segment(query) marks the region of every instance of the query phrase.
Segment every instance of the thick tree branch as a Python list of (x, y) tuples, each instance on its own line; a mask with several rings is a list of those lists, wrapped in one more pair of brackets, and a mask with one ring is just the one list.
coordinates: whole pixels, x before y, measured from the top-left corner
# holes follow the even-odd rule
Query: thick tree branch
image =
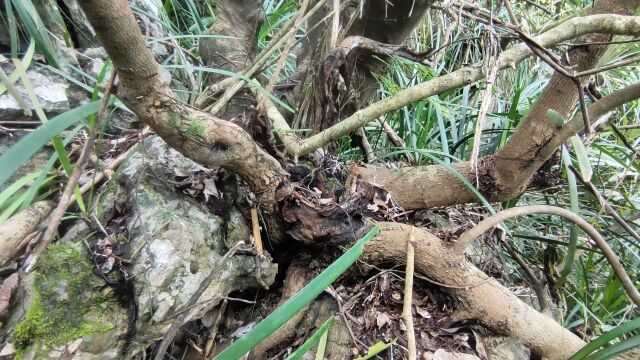
[[(451, 73), (403, 90), (394, 95), (384, 99), (356, 112), (339, 123), (301, 142), (299, 146), (289, 149), (290, 153), (295, 156), (305, 155), (328, 143), (352, 132), (378, 117), (424, 98), (441, 93), (447, 90), (466, 85), (482, 79), (485, 75), (481, 64), (474, 64)], [(590, 33), (603, 33), (619, 35), (640, 35), (640, 17), (609, 14), (602, 14), (573, 18), (548, 31), (532, 38), (539, 44), (546, 47)], [(531, 49), (524, 43), (515, 46), (503, 52), (497, 62), (498, 70), (511, 67), (532, 54)]]
[(476, 319), (496, 332), (512, 337), (544, 358), (555, 359), (567, 359), (585, 345), (581, 339), (546, 315), (542, 314), (526, 304), (496, 280), (488, 276), (459, 254), (443, 244), (435, 235), (410, 226), (394, 223), (377, 223), (382, 229), (375, 238), (364, 246), (363, 259), (374, 263), (391, 262), (403, 263), (406, 259), (407, 239), (415, 233), (415, 270), (432, 280), (445, 284), (444, 290), (452, 294), (458, 301), (456, 311), (463, 317)]
[[(379, 168), (358, 168), (357, 175), (363, 180), (382, 187), (390, 193), (398, 204), (406, 209), (428, 208), (463, 203), (477, 202), (478, 198), (472, 190), (459, 179), (463, 177), (473, 184), (476, 176), (468, 162), (451, 164), (451, 170), (439, 165), (434, 165), (393, 169)], [(507, 160), (504, 154), (500, 153), (482, 158), (479, 167), (480, 189), (490, 201), (502, 201), (510, 199), (521, 191), (532, 174), (564, 143), (572, 136), (581, 131), (584, 125), (581, 114), (577, 114), (561, 127), (556, 126), (553, 136), (535, 148), (535, 158), (528, 161), (524, 158), (515, 157), (514, 161), (523, 161), (526, 167), (518, 167), (518, 178), (511, 183), (507, 181), (501, 182), (499, 189), (491, 172), (495, 170), (498, 162)], [(627, 102), (640, 98), (640, 84), (636, 84), (614, 92), (600, 99), (589, 107), (589, 115), (592, 120), (596, 121)]]
[(265, 194), (267, 203), (272, 203), (277, 188), (286, 182), (288, 176), (277, 161), (258, 146), (245, 131), (238, 126), (189, 107), (177, 101), (173, 93), (159, 73), (159, 66), (146, 46), (132, 12), (125, 0), (102, 1), (98, 0), (79, 0), (80, 4), (112, 60), (121, 80), (118, 95), (128, 107), (153, 129), (171, 146), (193, 160), (205, 166), (220, 166), (239, 175), (256, 193)]

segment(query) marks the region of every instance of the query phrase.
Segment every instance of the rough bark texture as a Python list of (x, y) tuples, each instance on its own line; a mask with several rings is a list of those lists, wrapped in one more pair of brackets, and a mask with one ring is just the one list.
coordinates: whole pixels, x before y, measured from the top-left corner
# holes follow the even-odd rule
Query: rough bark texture
[(0, 265), (10, 259), (20, 250), (17, 246), (24, 240), (26, 236), (34, 231), (36, 227), (42, 223), (53, 209), (55, 204), (49, 201), (43, 201), (35, 203), (12, 217), (8, 220), (0, 224)]
[[(566, 117), (576, 108), (578, 97), (578, 90), (572, 80), (556, 72), (539, 99), (506, 145), (496, 153), (480, 160), (477, 171), (467, 162), (456, 163), (453, 167), (472, 184), (477, 185), (484, 196), (493, 201), (500, 201), (512, 198), (523, 191), (534, 174), (544, 162), (548, 160), (555, 150), (542, 152), (540, 150), (550, 143), (559, 145), (565, 142), (573, 134), (566, 131), (558, 132), (558, 127), (547, 118), (547, 111), (552, 108)], [(399, 205), (407, 209), (425, 208), (478, 201), (476, 197), (460, 179), (442, 166), (437, 165), (408, 168), (390, 169), (359, 168), (358, 173), (364, 181), (368, 181), (384, 188), (390, 192)], [(604, 44), (570, 49), (567, 55), (574, 70), (581, 71), (593, 68), (606, 49)], [(640, 5), (640, 1), (609, 0), (597, 2), (590, 14), (613, 13), (624, 15), (633, 14)], [(584, 37), (580, 42), (602, 42), (611, 39), (611, 34), (592, 34)], [(410, 193), (405, 189), (414, 189)]]
[(551, 359), (566, 359), (583, 347), (585, 342), (549, 317), (543, 314), (526, 304), (496, 280), (488, 276), (468, 261), (465, 257), (454, 252), (435, 236), (418, 228), (412, 230), (411, 226), (394, 223), (378, 223), (381, 229), (378, 235), (366, 245), (363, 255), (366, 260), (373, 262), (386, 262), (403, 263), (406, 258), (406, 243), (411, 234), (415, 234), (415, 267), (418, 272), (436, 281), (449, 285), (444, 289), (450, 292), (458, 301), (457, 310), (462, 318), (476, 319), (498, 333), (513, 337), (539, 355)]
[(171, 146), (193, 160), (205, 166), (221, 166), (239, 175), (258, 194), (266, 194), (265, 202), (272, 203), (275, 196), (274, 192), (286, 183), (287, 175), (276, 160), (260, 148), (245, 131), (238, 126), (187, 106), (179, 102), (159, 73), (158, 65), (147, 48), (132, 12), (125, 0), (102, 1), (96, 0), (79, 0), (80, 4), (103, 44), (112, 61), (120, 79), (118, 94), (122, 101), (165, 140)]
[[(374, 100), (377, 88), (377, 84), (371, 73), (384, 71), (384, 64), (373, 56), (375, 52), (359, 49), (345, 56), (337, 57), (331, 55), (329, 45), (331, 17), (326, 17), (333, 9), (329, 3), (324, 11), (318, 12), (309, 22), (308, 27), (324, 22), (309, 32), (302, 44), (302, 48), (298, 60), (298, 67), (303, 80), (293, 92), (298, 111), (293, 127), (310, 129), (315, 133), (323, 130)], [(394, 1), (365, 1), (346, 6), (340, 12), (340, 35), (338, 41), (355, 35), (385, 44), (400, 44), (416, 26), (434, 0), (396, 0)]]
[[(264, 12), (262, 8), (262, 1), (256, 0), (215, 0), (217, 15), (214, 25), (203, 34), (208, 35), (216, 35), (227, 36), (231, 38), (201, 38), (200, 43), (200, 53), (206, 65), (212, 68), (225, 70), (233, 72), (239, 72), (254, 60), (256, 53), (256, 35), (264, 20)], [(229, 119), (247, 111), (248, 106), (253, 104), (253, 97), (250, 91), (242, 90), (230, 100), (222, 114), (222, 118)], [(208, 79), (213, 82), (219, 81), (225, 76), (212, 75)]]

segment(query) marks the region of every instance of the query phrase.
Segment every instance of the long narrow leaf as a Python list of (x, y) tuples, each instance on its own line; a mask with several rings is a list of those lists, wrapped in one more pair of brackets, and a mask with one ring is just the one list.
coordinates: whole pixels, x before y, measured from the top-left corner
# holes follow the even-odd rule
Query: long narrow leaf
[[(562, 146), (562, 160), (566, 170), (568, 186), (569, 186), (570, 200), (570, 210), (579, 215), (579, 203), (576, 179), (575, 174), (570, 170), (571, 160), (570, 154), (565, 146)], [(565, 264), (560, 277), (557, 282), (557, 286), (562, 286), (566, 280), (567, 276), (572, 272), (576, 252), (578, 235), (578, 227), (573, 223), (570, 228), (570, 235)]]
[(328, 331), (325, 331), (322, 335), (318, 343), (318, 346), (316, 352), (315, 360), (324, 360), (325, 358), (326, 346), (328, 338)]
[(587, 356), (608, 343), (614, 339), (630, 332), (640, 330), (640, 317), (630, 321), (622, 324), (613, 329), (606, 332), (602, 335), (589, 343), (570, 358), (570, 360), (578, 360), (583, 359)]
[(585, 360), (606, 360), (614, 358), (614, 356), (627, 351), (628, 350), (636, 348), (640, 346), (640, 334), (635, 336), (627, 339), (613, 345), (605, 348), (589, 356), (585, 357)]
[(48, 143), (51, 139), (62, 131), (86, 117), (96, 112), (100, 105), (100, 101), (96, 101), (81, 106), (57, 116), (27, 135), (0, 156), (0, 163), (2, 166), (0, 169), (0, 187), (4, 184), (11, 175), (42, 147)]
[[(32, 39), (28, 48), (26, 52), (21, 61), (21, 62), (27, 69), (30, 65), (35, 51), (35, 43)], [(16, 82), (20, 77), (20, 73), (16, 68), (12, 73), (8, 75), (9, 82), (12, 84)], [(7, 87), (2, 83), (0, 83), (0, 95), (7, 91)]]
[[(4, 0), (5, 9), (7, 17), (7, 24), (9, 32), (10, 37), (11, 57), (16, 58), (19, 50), (19, 37), (15, 15), (14, 15), (11, 3), (11, 0)], [(0, 90), (0, 94), (2, 93)]]
[[(58, 159), (58, 155), (55, 151), (49, 159), (45, 165), (40, 171), (40, 174), (37, 179), (33, 182), (28, 191), (27, 191), (19, 210), (22, 210), (27, 207), (33, 202), (37, 195), (39, 190), (49, 181), (47, 176), (55, 164)], [(73, 138), (84, 126), (80, 124), (70, 131), (63, 141), (65, 147)]]
[(332, 316), (324, 322), (322, 326), (310, 337), (294, 352), (285, 359), (288, 360), (299, 360), (317, 343), (318, 343), (322, 336), (326, 335), (329, 327), (330, 327), (334, 320), (334, 317)]
[(16, 193), (25, 186), (29, 185), (32, 181), (38, 177), (39, 173), (37, 171), (25, 175), (13, 183), (3, 191), (0, 194), (0, 209), (5, 208), (5, 202), (8, 200)]
[(362, 253), (364, 244), (373, 238), (380, 229), (376, 226), (354, 245), (300, 291), (293, 296), (281, 306), (259, 323), (251, 330), (227, 348), (214, 359), (219, 360), (233, 360), (238, 359), (251, 350), (265, 338), (278, 329), (303, 308), (311, 302), (342, 274), (349, 267), (357, 260)]
[(394, 338), (394, 340), (387, 343), (380, 341), (369, 347), (368, 351), (366, 352), (368, 353), (363, 356), (359, 357), (355, 360), (367, 360), (379, 354), (397, 342)]
[[(31, 82), (27, 75), (26, 70), (18, 59), (13, 59), (16, 69), (19, 73), (26, 91), (31, 101), (32, 106), (42, 123), (48, 122), (47, 116), (40, 104)], [(61, 138), (57, 135), (52, 138), (52, 143), (62, 165), (67, 175), (70, 176), (73, 170), (73, 167), (67, 153)], [(85, 208), (81, 193), (77, 185), (74, 189), (74, 195), (79, 206), (84, 213)]]
[(56, 54), (47, 30), (31, 0), (13, 0), (13, 4), (19, 16), (21, 21), (31, 36), (35, 39), (36, 45), (42, 52), (47, 60), (52, 66), (57, 67), (61, 64), (61, 62)]
[(593, 173), (588, 155), (585, 147), (578, 135), (573, 135), (570, 139), (576, 155), (578, 162), (580, 172), (585, 181), (590, 181)]

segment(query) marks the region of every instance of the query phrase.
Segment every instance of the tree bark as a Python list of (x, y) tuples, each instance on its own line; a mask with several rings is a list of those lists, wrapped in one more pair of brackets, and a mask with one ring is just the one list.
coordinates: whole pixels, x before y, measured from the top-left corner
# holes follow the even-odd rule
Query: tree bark
[(391, 262), (402, 264), (406, 258), (406, 241), (415, 233), (415, 267), (417, 271), (435, 281), (446, 284), (443, 288), (454, 296), (458, 303), (456, 308), (459, 318), (476, 319), (498, 333), (512, 337), (544, 358), (555, 359), (566, 359), (583, 347), (585, 342), (549, 317), (537, 311), (522, 301), (510, 291), (469, 262), (464, 256), (453, 251), (434, 235), (417, 228), (396, 223), (377, 223), (381, 229), (377, 236), (365, 245), (363, 256), (365, 260), (376, 263)]
[[(559, 73), (555, 73), (539, 99), (504, 147), (494, 154), (481, 159), (477, 170), (472, 168), (469, 162), (461, 162), (451, 166), (472, 184), (477, 185), (481, 193), (491, 201), (501, 201), (510, 199), (522, 192), (528, 184), (531, 178), (543, 163), (549, 159), (557, 147), (581, 129), (575, 122), (568, 128), (566, 123), (561, 132), (547, 117), (547, 110), (552, 109), (566, 117), (575, 109), (578, 98), (578, 90), (572, 80)], [(357, 173), (363, 181), (367, 181), (382, 187), (390, 192), (399, 205), (407, 209), (425, 208), (463, 203), (476, 202), (478, 197), (459, 178), (442, 165), (427, 166), (395, 169), (385, 169), (359, 168)], [(606, 49), (606, 45), (592, 45), (570, 49), (564, 58), (570, 58), (574, 71), (582, 71), (592, 68), (597, 62)], [(622, 15), (632, 15), (640, 5), (640, 0), (604, 0), (599, 2), (591, 9), (590, 14), (616, 13)], [(593, 34), (583, 37), (581, 42), (605, 42), (611, 39), (611, 34)], [(555, 144), (555, 148), (549, 150), (548, 144)], [(576, 130), (570, 134), (568, 129)], [(412, 189), (411, 193), (405, 190)]]
[[(256, 54), (257, 34), (265, 18), (261, 0), (216, 0), (215, 3), (217, 12), (217, 16), (213, 25), (203, 35), (209, 35), (222, 36), (218, 38), (202, 38), (199, 43), (200, 53), (204, 62), (208, 67), (225, 70), (237, 73), (253, 62)], [(255, 102), (251, 93), (248, 89), (243, 89), (230, 100), (221, 114), (222, 118), (230, 119), (244, 113)], [(212, 75), (207, 78), (211, 82), (216, 82), (225, 77), (221, 75)]]
[(236, 125), (185, 105), (177, 100), (172, 91), (160, 75), (158, 66), (143, 40), (139, 27), (126, 0), (78, 0), (81, 6), (110, 57), (119, 76), (118, 97), (144, 122), (154, 130), (171, 146), (193, 160), (205, 166), (221, 166), (236, 174), (246, 182), (254, 192), (263, 197), (267, 205), (275, 203), (276, 191), (286, 187), (288, 175), (281, 167), (278, 161), (261, 149), (245, 131)]

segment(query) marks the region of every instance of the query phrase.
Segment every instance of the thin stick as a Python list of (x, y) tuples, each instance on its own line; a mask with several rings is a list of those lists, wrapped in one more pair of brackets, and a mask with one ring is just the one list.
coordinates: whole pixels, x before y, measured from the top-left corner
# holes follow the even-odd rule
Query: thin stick
[(81, 153), (75, 164), (58, 204), (48, 219), (48, 225), (34, 251), (27, 259), (23, 267), (25, 273), (29, 272), (35, 264), (38, 258), (45, 249), (56, 232), (62, 218), (65, 212), (72, 202), (74, 190), (92, 152), (94, 143), (102, 122), (106, 116), (106, 113), (117, 73), (113, 71), (106, 87), (101, 105), (95, 118), (95, 122), (85, 143)]
[[(386, 121), (383, 117), (382, 117), (377, 120), (381, 124), (386, 135), (393, 144), (397, 147), (402, 148), (406, 148), (406, 143), (395, 131)], [(409, 163), (413, 164), (415, 161), (412, 155), (408, 152), (404, 152), (403, 154)]]
[[(277, 41), (274, 46), (267, 50), (263, 55), (259, 55), (257, 59), (252, 66), (244, 75), (248, 77), (252, 76), (268, 59), (268, 54), (273, 51), (286, 42), (292, 37), (295, 37), (295, 32), (298, 30), (299, 26), (293, 26), (286, 34), (286, 35)], [(219, 100), (212, 105), (204, 110), (214, 115), (219, 112), (234, 95), (246, 84), (246, 80), (239, 80), (230, 87), (228, 87)], [(298, 25), (300, 25), (310, 18), (314, 14), (321, 9), (323, 5), (327, 0), (321, 0), (301, 18)], [(297, 18), (294, 22), (294, 24), (299, 20)]]
[(499, 240), (503, 245), (513, 260), (517, 262), (523, 270), (531, 282), (533, 289), (536, 294), (539, 306), (540, 306), (540, 311), (546, 314), (549, 310), (549, 303), (545, 291), (545, 282), (541, 279), (539, 279), (528, 265), (505, 238), (506, 233), (502, 228), (498, 236)]
[(640, 293), (627, 273), (619, 259), (601, 235), (593, 226), (576, 214), (568, 210), (554, 206), (542, 205), (535, 205), (531, 206), (527, 206), (511, 208), (500, 212), (485, 219), (459, 237), (458, 242), (454, 247), (455, 252), (462, 254), (471, 242), (480, 236), (487, 230), (496, 225), (506, 220), (516, 217), (537, 214), (547, 214), (559, 216), (575, 224), (588, 234), (603, 253), (605, 257), (613, 269), (616, 275), (621, 282), (629, 297), (636, 305), (640, 305)]
[(477, 117), (473, 141), (473, 145), (470, 162), (471, 166), (477, 172), (478, 161), (482, 130), (485, 117), (491, 102), (493, 86), (496, 80), (498, 67), (495, 62), (491, 67), (487, 80), (486, 88), (485, 90)]
[(252, 230), (253, 236), (255, 243), (257, 253), (261, 256), (263, 256), (264, 255), (263, 250), (263, 244), (261, 238), (260, 228), (258, 215), (256, 207), (251, 209)]
[[(280, 57), (266, 89), (268, 93), (272, 92), (275, 86), (278, 81), (278, 78), (286, 62), (286, 58), (288, 57), (291, 50), (296, 41), (295, 36), (291, 36), (282, 51)], [(304, 0), (301, 5), (299, 12), (295, 20), (294, 24), (294, 28), (297, 28), (301, 26), (306, 11), (310, 0)], [(263, 110), (264, 106), (264, 99), (267, 96), (261, 93), (258, 97), (258, 108)]]
[(404, 293), (403, 312), (403, 317), (407, 330), (407, 338), (408, 356), (409, 360), (416, 360), (417, 355), (416, 348), (415, 332), (412, 314), (412, 303), (413, 283), (414, 271), (415, 253), (413, 243), (415, 242), (414, 233), (414, 227), (412, 227), (410, 237), (407, 243), (407, 252), (406, 269)]
[(505, 7), (507, 10), (509, 16), (514, 25), (520, 27), (521, 25), (518, 20), (516, 15), (511, 4), (509, 0), (504, 0), (503, 3)]
[[(197, 302), (206, 289), (208, 288), (214, 277), (219, 271), (229, 257), (233, 256), (238, 249), (244, 244), (244, 241), (239, 241), (226, 253), (220, 258), (212, 268), (211, 272), (207, 276), (200, 284), (197, 290), (183, 307), (183, 309), (188, 309), (197, 303)], [(186, 312), (177, 317), (160, 343), (153, 360), (162, 360), (169, 346), (175, 337), (179, 329), (186, 319), (188, 312)]]
[(333, 7), (334, 11), (332, 20), (332, 24), (330, 42), (330, 49), (334, 49), (336, 46), (340, 28), (340, 12), (335, 9), (340, 9), (340, 0), (333, 0)]

